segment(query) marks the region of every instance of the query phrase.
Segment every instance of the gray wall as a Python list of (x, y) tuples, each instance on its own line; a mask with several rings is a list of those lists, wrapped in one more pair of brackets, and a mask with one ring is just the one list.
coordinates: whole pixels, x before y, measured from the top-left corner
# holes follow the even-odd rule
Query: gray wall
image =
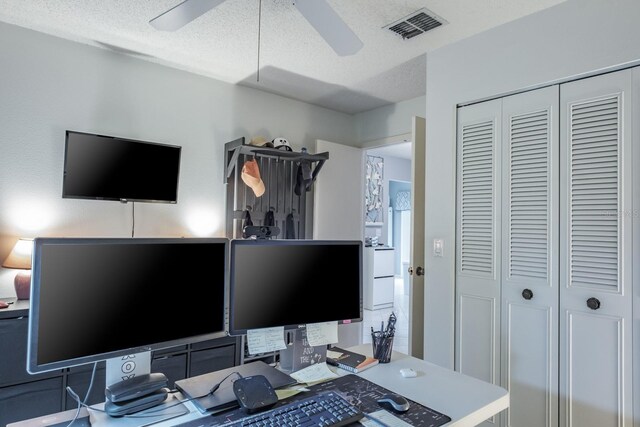
[(366, 111), (355, 115), (355, 119), (356, 135), (357, 141), (361, 144), (374, 140), (410, 133), (412, 124), (411, 119), (414, 116), (425, 117), (425, 96), (421, 96), (412, 99)]
[(454, 351), (455, 183), (455, 149), (456, 105), (604, 69), (640, 59), (640, 2), (636, 0), (569, 0), (559, 5), (427, 54), (427, 88), (426, 111), (427, 124), (426, 171), (426, 198), (429, 202), (426, 208), (426, 246), (430, 247), (433, 238), (443, 238), (445, 242), (444, 258), (435, 258), (428, 254), (426, 262), (425, 315), (425, 359), (447, 367), (453, 367)]
[[(223, 144), (242, 136), (286, 137), (297, 149), (304, 146), (315, 152), (315, 140), (319, 138), (352, 145), (356, 140), (353, 116), (251, 89), (229, 84), (104, 50), (46, 35), (6, 24), (0, 24), (0, 203), (0, 262), (5, 258), (18, 237), (49, 236), (130, 236), (132, 206), (114, 202), (61, 199), (65, 129), (71, 129), (179, 145), (183, 147), (178, 205), (136, 203), (136, 236), (224, 236), (225, 188), (223, 182)], [(12, 282), (15, 271), (0, 268), (0, 297), (15, 296)]]

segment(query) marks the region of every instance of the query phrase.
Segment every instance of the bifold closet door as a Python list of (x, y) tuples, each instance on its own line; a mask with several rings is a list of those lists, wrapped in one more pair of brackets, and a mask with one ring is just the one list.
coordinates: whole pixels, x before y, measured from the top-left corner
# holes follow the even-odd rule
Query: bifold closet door
[(560, 425), (570, 427), (632, 427), (632, 369), (631, 226), (633, 221), (631, 191), (632, 70), (625, 70), (561, 85), (561, 195), (560, 326)]
[(503, 98), (502, 165), (502, 270), (501, 291), (502, 301), (501, 314), (502, 336), (502, 386), (508, 389), (510, 394), (510, 406), (505, 415), (504, 424), (510, 427), (558, 427), (558, 313), (559, 293), (558, 288), (559, 210), (558, 205), (559, 183), (559, 142), (559, 87), (554, 86)]
[[(457, 148), (458, 152), (457, 183), (456, 306), (456, 345), (455, 366), (458, 371), (493, 384), (499, 384), (500, 378), (500, 240), (499, 212), (501, 195), (500, 167), (501, 100), (495, 100), (458, 109)], [(490, 425), (497, 424), (498, 416), (486, 422)]]

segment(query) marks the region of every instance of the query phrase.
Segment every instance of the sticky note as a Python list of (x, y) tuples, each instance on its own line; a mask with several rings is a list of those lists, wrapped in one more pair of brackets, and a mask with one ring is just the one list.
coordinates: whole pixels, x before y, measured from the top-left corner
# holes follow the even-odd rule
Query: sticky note
[(306, 327), (307, 340), (310, 346), (321, 346), (336, 343), (338, 342), (338, 324), (336, 320), (331, 322), (326, 322), (311, 324), (307, 324)]
[(247, 340), (249, 353), (253, 355), (261, 353), (271, 352), (281, 350), (286, 348), (284, 337), (284, 327), (275, 327), (273, 328), (269, 328), (249, 330), (247, 332)]

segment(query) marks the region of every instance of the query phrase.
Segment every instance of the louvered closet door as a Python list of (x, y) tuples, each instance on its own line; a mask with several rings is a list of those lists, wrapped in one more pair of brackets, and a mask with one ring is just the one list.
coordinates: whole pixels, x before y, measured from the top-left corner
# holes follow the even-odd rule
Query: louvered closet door
[(505, 425), (512, 427), (556, 427), (558, 423), (558, 260), (558, 217), (559, 171), (558, 121), (559, 87), (554, 86), (503, 98), (502, 163), (502, 309), (501, 314), (502, 336), (502, 386), (510, 391), (510, 406), (505, 416)]
[[(456, 371), (499, 385), (500, 303), (500, 231), (498, 214), (500, 207), (500, 156), (501, 100), (496, 100), (458, 109), (458, 127), (457, 230), (456, 315)], [(494, 417), (488, 424), (494, 424), (499, 417)]]
[(632, 405), (631, 334), (632, 322), (631, 275), (631, 229), (633, 218), (631, 194), (631, 94), (632, 76), (631, 69), (561, 85), (561, 188), (560, 343), (560, 422), (561, 426), (584, 427), (632, 427)]

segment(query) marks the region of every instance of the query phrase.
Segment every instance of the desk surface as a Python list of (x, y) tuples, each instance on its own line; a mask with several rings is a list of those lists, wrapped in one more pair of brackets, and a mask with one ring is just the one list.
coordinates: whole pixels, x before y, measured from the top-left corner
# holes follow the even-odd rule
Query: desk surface
[[(380, 364), (363, 372), (358, 375), (408, 398), (449, 416), (452, 420), (446, 427), (459, 427), (474, 426), (507, 408), (509, 404), (509, 393), (504, 389), (401, 353), (393, 352), (391, 362), (387, 364)], [(166, 427), (204, 417), (192, 404), (187, 403), (191, 413), (159, 423), (153, 426)], [(411, 368), (419, 373), (416, 378), (403, 378), (399, 371), (403, 368)], [(364, 354), (371, 355), (371, 344), (364, 344), (349, 349)], [(12, 424), (7, 427), (23, 427), (37, 425), (48, 425), (40, 423), (34, 424), (34, 420)], [(108, 425), (115, 427), (132, 424), (124, 420), (114, 419)], [(340, 375), (347, 375), (349, 372), (331, 367)]]

